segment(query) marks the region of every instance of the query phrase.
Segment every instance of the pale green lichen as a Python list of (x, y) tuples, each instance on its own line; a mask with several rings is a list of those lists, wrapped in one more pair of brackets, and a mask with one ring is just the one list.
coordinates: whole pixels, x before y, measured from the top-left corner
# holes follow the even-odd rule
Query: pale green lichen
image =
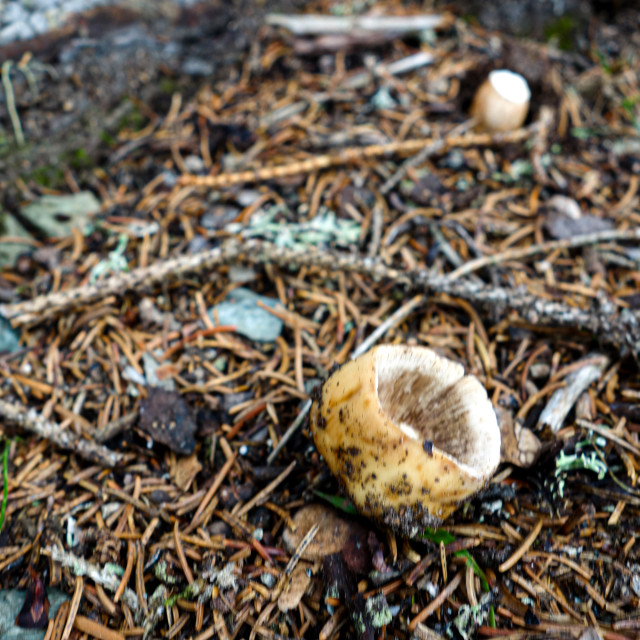
[(384, 595), (380, 594), (367, 599), (365, 607), (367, 616), (374, 627), (379, 628), (389, 624), (392, 620), (392, 615)]
[(168, 565), (165, 560), (159, 560), (154, 566), (154, 574), (156, 578), (157, 578), (166, 584), (174, 584), (178, 582), (178, 578), (174, 575), (170, 575), (167, 573)]
[[(452, 624), (464, 640), (470, 640), (475, 637), (475, 632), (478, 627), (486, 623), (490, 612), (490, 593), (485, 593), (478, 604), (474, 606), (466, 605), (462, 605), (459, 610), (457, 615)], [(453, 629), (449, 627), (446, 632), (449, 637), (454, 637)]]

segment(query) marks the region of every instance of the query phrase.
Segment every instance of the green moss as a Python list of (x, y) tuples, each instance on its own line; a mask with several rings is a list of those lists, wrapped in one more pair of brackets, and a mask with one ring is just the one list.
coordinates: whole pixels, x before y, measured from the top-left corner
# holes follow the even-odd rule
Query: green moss
[(159, 82), (158, 86), (161, 92), (168, 95), (172, 95), (176, 92), (177, 88), (177, 84), (176, 80), (170, 77), (163, 77)]
[(549, 22), (545, 29), (545, 38), (548, 42), (553, 41), (560, 50), (567, 51), (571, 51), (576, 48), (575, 39), (576, 24), (573, 18), (565, 15), (560, 17), (556, 20)]
[(117, 130), (128, 129), (134, 131), (140, 131), (147, 123), (147, 118), (143, 115), (135, 104), (127, 98), (126, 98), (124, 102), (128, 103), (126, 113), (119, 119)]
[(65, 183), (64, 172), (58, 166), (50, 165), (44, 165), (33, 168), (30, 173), (23, 176), (26, 182), (33, 182), (41, 186), (54, 189), (59, 187)]
[(117, 141), (115, 137), (105, 130), (105, 131), (100, 132), (99, 137), (100, 141), (107, 146), (114, 149), (117, 145)]
[(76, 170), (87, 169), (91, 168), (94, 164), (93, 160), (84, 148), (80, 148), (70, 153), (70, 164), (72, 168)]

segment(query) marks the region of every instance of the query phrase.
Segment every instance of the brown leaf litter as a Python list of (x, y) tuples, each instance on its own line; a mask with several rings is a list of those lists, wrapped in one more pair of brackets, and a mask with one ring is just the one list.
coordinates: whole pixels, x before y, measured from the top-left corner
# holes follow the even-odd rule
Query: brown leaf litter
[[(292, 35), (283, 27), (263, 23), (245, 56), (202, 82), (194, 96), (175, 91), (163, 102), (140, 103), (141, 127), (122, 127), (105, 162), (84, 177), (68, 167), (63, 190), (46, 187), (27, 177), (13, 183), (23, 201), (91, 188), (102, 209), (89, 232), (33, 242), (34, 252), (0, 273), (1, 310), (19, 335), (20, 349), (0, 356), (0, 412), (6, 445), (6, 510), (0, 541), (0, 587), (58, 586), (70, 597), (47, 626), (47, 637), (223, 639), (492, 637), (635, 638), (640, 631), (638, 561), (640, 390), (637, 361), (640, 352), (638, 122), (637, 34), (629, 22), (592, 21), (587, 52), (564, 53), (542, 44), (514, 40), (444, 12), (423, 36), (394, 33)], [(407, 540), (354, 514), (313, 445), (306, 418), (312, 391), (333, 368), (377, 343), (427, 345), (480, 378), (500, 416), (503, 464), (484, 491), (464, 504), (440, 529)], [(466, 115), (472, 96), (489, 70), (511, 65), (528, 79), (533, 95), (529, 119), (518, 131), (493, 135), (476, 131)], [(209, 312), (240, 285), (279, 304), (259, 306), (282, 323), (280, 335), (266, 343), (241, 334)], [(418, 9), (399, 2), (379, 2), (377, 14), (413, 20)], [(306, 9), (329, 16), (333, 3), (321, 0)], [(119, 248), (128, 269), (119, 271), (114, 256)]]

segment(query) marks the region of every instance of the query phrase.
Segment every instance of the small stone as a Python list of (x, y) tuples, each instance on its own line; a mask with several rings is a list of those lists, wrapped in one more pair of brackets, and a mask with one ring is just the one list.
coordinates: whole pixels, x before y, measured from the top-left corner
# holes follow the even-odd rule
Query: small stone
[(438, 166), (455, 170), (460, 170), (465, 166), (466, 162), (465, 158), (463, 153), (458, 150), (451, 150), (438, 164)]
[(38, 12), (31, 15), (29, 19), (29, 22), (34, 32), (38, 35), (46, 33), (49, 29), (49, 24), (46, 17), (43, 13)]
[(205, 166), (203, 161), (200, 157), (193, 155), (188, 155), (184, 160), (185, 168), (191, 173), (201, 173), (205, 171)]
[(55, 8), (59, 4), (59, 0), (32, 0), (31, 5), (36, 10), (42, 11), (46, 11)]
[(175, 172), (168, 170), (162, 171), (163, 183), (165, 187), (172, 188), (177, 184), (178, 175)]
[(530, 375), (535, 379), (539, 379), (547, 377), (550, 373), (550, 366), (548, 363), (541, 362), (537, 363), (533, 363), (530, 368)]
[(213, 74), (214, 70), (214, 64), (200, 58), (189, 57), (182, 63), (182, 72), (187, 75), (196, 76), (208, 76)]
[(237, 193), (235, 199), (238, 204), (242, 207), (247, 207), (252, 205), (258, 198), (262, 197), (262, 193), (260, 191), (252, 189), (243, 189)]
[(2, 17), (3, 23), (9, 25), (22, 22), (27, 22), (29, 18), (29, 13), (22, 5), (20, 2), (15, 2), (8, 4), (4, 10)]
[(283, 540), (285, 548), (290, 552), (294, 552), (304, 537), (315, 524), (319, 526), (318, 532), (303, 552), (301, 557), (311, 561), (321, 560), (325, 556), (343, 551), (350, 539), (359, 543), (351, 546), (359, 548), (362, 553), (367, 553), (366, 541), (367, 535), (363, 527), (353, 520), (347, 520), (340, 517), (335, 510), (322, 504), (311, 504), (299, 509), (293, 518), (294, 530), (287, 528), (283, 533)]
[(33, 37), (34, 35), (32, 28), (25, 22), (14, 22), (0, 30), (0, 46), (3, 46), (17, 40), (27, 40)]
[(211, 230), (221, 229), (235, 220), (240, 213), (240, 209), (234, 206), (216, 205), (211, 209), (206, 211), (200, 218), (200, 225), (206, 229)]
[(259, 306), (257, 302), (275, 309), (282, 308), (278, 300), (273, 298), (258, 295), (248, 289), (238, 288), (231, 292), (224, 301), (212, 308), (209, 312), (212, 319), (221, 325), (228, 325), (235, 326), (236, 332), (258, 342), (273, 342), (280, 334), (284, 325), (283, 321)]

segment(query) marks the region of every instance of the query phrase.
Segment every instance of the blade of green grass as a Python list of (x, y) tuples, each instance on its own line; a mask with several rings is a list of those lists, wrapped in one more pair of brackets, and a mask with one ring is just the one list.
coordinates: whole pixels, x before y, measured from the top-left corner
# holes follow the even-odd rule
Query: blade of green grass
[(334, 507), (349, 514), (357, 514), (357, 511), (351, 502), (346, 498), (338, 496), (334, 496), (315, 490), (314, 494), (330, 503)]
[[(465, 557), (467, 566), (471, 567), (480, 580), (484, 592), (489, 592), (489, 585), (486, 576), (475, 560), (467, 550), (458, 550), (452, 554), (457, 557)], [(455, 542), (456, 538), (450, 533), (441, 529), (434, 530), (428, 527), (421, 535), (421, 537), (439, 545), (441, 542), (446, 545)]]

